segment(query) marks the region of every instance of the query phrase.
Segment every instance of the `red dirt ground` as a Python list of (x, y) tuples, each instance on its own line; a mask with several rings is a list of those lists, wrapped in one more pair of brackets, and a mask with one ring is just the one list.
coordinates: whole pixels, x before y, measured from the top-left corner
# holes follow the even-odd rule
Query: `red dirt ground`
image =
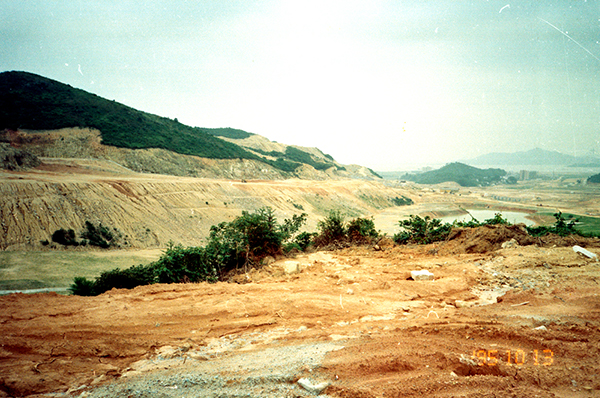
[[(219, 342), (223, 355), (239, 355), (243, 367), (244, 355), (272, 347), (311, 342), (338, 342), (342, 348), (328, 353), (318, 369), (318, 377), (331, 383), (324, 393), (334, 397), (600, 397), (600, 263), (577, 254), (569, 247), (522, 246), (481, 253), (467, 253), (454, 243), (446, 255), (444, 245), (401, 247), (387, 244), (379, 250), (369, 247), (351, 248), (284, 259), (238, 278), (242, 283), (156, 285), (127, 290), (113, 290), (97, 297), (60, 296), (56, 294), (14, 295), (0, 297), (0, 396), (39, 396), (48, 392), (60, 396), (85, 396), (99, 386), (150, 376), (157, 370), (139, 365), (146, 360), (155, 360), (171, 349), (171, 357), (183, 358), (184, 367), (168, 362), (163, 367), (175, 372), (192, 372), (200, 351)], [(427, 269), (435, 275), (434, 281), (409, 280), (411, 270)], [(282, 266), (294, 260), (301, 272), (286, 274)], [(317, 374), (306, 368), (293, 379)], [(589, 249), (598, 253), (596, 241), (587, 241)], [(241, 343), (224, 347), (223, 338)], [(206, 366), (213, 359), (200, 358)]]

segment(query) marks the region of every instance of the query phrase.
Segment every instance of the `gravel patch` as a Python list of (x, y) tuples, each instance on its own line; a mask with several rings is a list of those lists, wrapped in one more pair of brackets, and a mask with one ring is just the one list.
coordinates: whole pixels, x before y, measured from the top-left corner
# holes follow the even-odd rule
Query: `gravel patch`
[(210, 348), (212, 355), (208, 356), (207, 349), (191, 350), (181, 355), (168, 358), (160, 355), (150, 360), (144, 360), (133, 364), (130, 372), (124, 374), (117, 382), (88, 391), (83, 392), (78, 396), (91, 398), (112, 397), (144, 398), (149, 397), (278, 397), (314, 397), (316, 393), (307, 391), (296, 382), (302, 377), (309, 378), (314, 384), (332, 381), (319, 374), (319, 369), (324, 358), (328, 352), (344, 348), (341, 344), (333, 342), (315, 342), (306, 344), (270, 347), (252, 351), (230, 351), (214, 356), (214, 347)]

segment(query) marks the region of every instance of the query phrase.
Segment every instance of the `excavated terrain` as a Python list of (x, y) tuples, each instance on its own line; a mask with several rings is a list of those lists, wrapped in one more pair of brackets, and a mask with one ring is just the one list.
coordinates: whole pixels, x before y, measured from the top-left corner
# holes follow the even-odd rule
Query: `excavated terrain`
[[(456, 230), (448, 241), (424, 246), (398, 246), (385, 238), (376, 245), (310, 253), (291, 258), (277, 258), (264, 267), (236, 276), (230, 282), (141, 286), (132, 290), (112, 290), (94, 298), (55, 294), (11, 294), (0, 297), (0, 397), (376, 397), (600, 397), (600, 263), (573, 250), (574, 244), (600, 255), (599, 239), (547, 237), (533, 239), (524, 235), (522, 226)], [(201, 244), (210, 226), (263, 206), (272, 206), (280, 219), (305, 211), (310, 214), (307, 229), (314, 231), (318, 220), (333, 207), (352, 215), (374, 215), (376, 226), (391, 235), (399, 218), (411, 214), (450, 215), (470, 206), (527, 211), (534, 220), (546, 217), (534, 207), (550, 212), (560, 209), (578, 214), (598, 215), (598, 193), (592, 187), (574, 188), (559, 182), (515, 188), (466, 189), (426, 188), (404, 184), (394, 187), (367, 181), (221, 180), (138, 174), (108, 161), (42, 158), (42, 165), (28, 171), (5, 171), (0, 173), (1, 246), (3, 250), (72, 253), (83, 250), (41, 245), (58, 228), (77, 228), (88, 220), (117, 228), (127, 240), (127, 250), (160, 248), (171, 239), (186, 245)], [(433, 274), (433, 280), (412, 280), (411, 271), (426, 270)], [(416, 201), (412, 206), (393, 207), (394, 199), (403, 195)]]
[(373, 181), (349, 180), (332, 180), (315, 182), (311, 180), (229, 180), (146, 174), (133, 172), (106, 160), (42, 158), (42, 165), (27, 171), (0, 171), (0, 250), (43, 250), (42, 241), (50, 241), (54, 231), (61, 228), (81, 231), (86, 221), (117, 229), (122, 237), (118, 243), (123, 247), (138, 248), (163, 247), (172, 239), (184, 245), (200, 245), (208, 235), (211, 226), (240, 215), (242, 210), (251, 211), (267, 206), (272, 207), (280, 219), (307, 212), (310, 216), (307, 228), (315, 231), (317, 221), (331, 209), (337, 208), (352, 216), (370, 214), (380, 209), (393, 206), (394, 199), (407, 191), (388, 187)]
[[(600, 397), (600, 263), (577, 254), (569, 247), (516, 246), (491, 252), (442, 255), (440, 245), (401, 247), (383, 242), (379, 248), (358, 247), (329, 252), (317, 252), (292, 259), (281, 259), (237, 279), (238, 283), (155, 285), (126, 290), (113, 290), (97, 297), (62, 296), (54, 293), (26, 295), (17, 293), (0, 298), (0, 396), (165, 397), (292, 397), (320, 395), (334, 397)], [(412, 270), (430, 270), (435, 280), (417, 281), (409, 279)], [(591, 250), (599, 253), (598, 242), (588, 241)], [(310, 391), (299, 385), (308, 381)]]

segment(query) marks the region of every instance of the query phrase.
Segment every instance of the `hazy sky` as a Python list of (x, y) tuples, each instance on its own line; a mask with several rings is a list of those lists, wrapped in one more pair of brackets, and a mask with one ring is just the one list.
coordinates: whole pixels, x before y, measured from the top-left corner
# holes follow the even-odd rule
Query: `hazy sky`
[(409, 163), (438, 164), (488, 153), (527, 150), (536, 147), (581, 155), (593, 150), (600, 154), (600, 0), (532, 0), (528, 1), (462, 0), (357, 1), (349, 0), (250, 1), (216, 0), (136, 0), (0, 0), (0, 71), (21, 70), (40, 74), (150, 113), (173, 118), (191, 126), (239, 128), (284, 143), (318, 147), (342, 163), (357, 163), (381, 171), (398, 169)]

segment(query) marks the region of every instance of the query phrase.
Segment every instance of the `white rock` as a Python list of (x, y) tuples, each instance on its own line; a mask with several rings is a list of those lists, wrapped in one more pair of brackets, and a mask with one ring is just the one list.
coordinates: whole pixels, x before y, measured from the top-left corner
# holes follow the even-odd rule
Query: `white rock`
[(598, 261), (598, 257), (597, 254), (591, 252), (577, 245), (575, 245), (574, 247), (573, 245), (573, 250), (578, 253), (582, 254), (587, 257), (591, 259), (595, 259), (595, 261)]
[(518, 242), (513, 238), (512, 239), (503, 243), (502, 243), (501, 247), (504, 249), (509, 248), (515, 248), (519, 246)]
[(298, 384), (301, 386), (306, 390), (313, 393), (318, 394), (327, 388), (330, 384), (329, 382), (324, 382), (317, 384), (313, 384), (309, 379), (305, 378), (302, 378), (298, 380)]
[(474, 302), (469, 302), (461, 300), (455, 300), (455, 307), (458, 308), (467, 308), (475, 306), (476, 303)]
[(418, 281), (433, 281), (434, 279), (434, 274), (430, 272), (427, 270), (421, 270), (417, 271), (411, 271), (411, 276), (413, 280)]
[(546, 331), (549, 329), (545, 328), (547, 327), (543, 325), (541, 326), (534, 328), (534, 330), (537, 330)]
[(296, 261), (285, 261), (282, 266), (284, 273), (289, 275), (290, 274), (295, 274), (300, 272), (300, 263)]

